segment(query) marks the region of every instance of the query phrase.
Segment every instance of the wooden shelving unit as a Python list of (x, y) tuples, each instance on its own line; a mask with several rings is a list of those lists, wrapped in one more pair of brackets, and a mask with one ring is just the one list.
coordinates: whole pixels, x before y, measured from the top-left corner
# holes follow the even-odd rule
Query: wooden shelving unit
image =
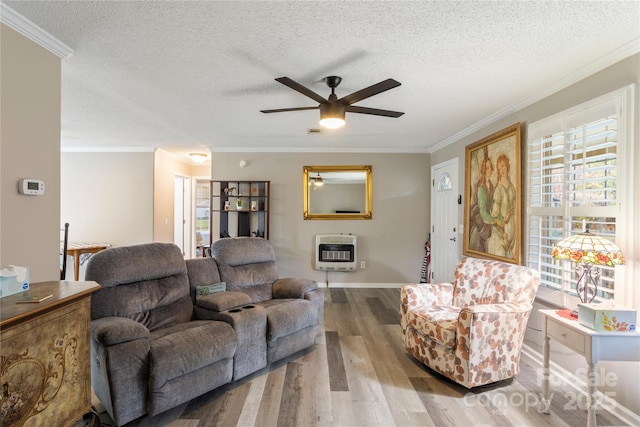
[(220, 238), (245, 236), (269, 238), (270, 181), (211, 180), (210, 189), (211, 223), (210, 244)]

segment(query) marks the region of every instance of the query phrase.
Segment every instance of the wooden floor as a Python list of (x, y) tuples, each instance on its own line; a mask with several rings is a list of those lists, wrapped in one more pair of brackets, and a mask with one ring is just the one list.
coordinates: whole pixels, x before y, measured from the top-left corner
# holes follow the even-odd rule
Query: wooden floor
[[(573, 408), (576, 401), (563, 390), (553, 389), (551, 415), (538, 414), (537, 407), (541, 393), (541, 385), (538, 380), (540, 367), (526, 357), (521, 358), (521, 372), (516, 379), (471, 391), (439, 376), (411, 358), (402, 347), (399, 310), (399, 289), (324, 289), (326, 299), (324, 324), (326, 333), (320, 344), (290, 357), (242, 380), (218, 389), (153, 419), (141, 419), (127, 426), (211, 427), (216, 426), (351, 426), (355, 427), (430, 426), (586, 426), (586, 410)], [(598, 425), (625, 425), (607, 412), (598, 411)], [(115, 425), (104, 412), (101, 416), (104, 426)]]

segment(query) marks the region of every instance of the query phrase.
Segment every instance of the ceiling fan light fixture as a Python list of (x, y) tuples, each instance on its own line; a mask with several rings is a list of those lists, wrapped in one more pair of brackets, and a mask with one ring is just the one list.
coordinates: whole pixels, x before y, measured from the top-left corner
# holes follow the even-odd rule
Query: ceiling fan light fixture
[(320, 105), (320, 119), (319, 124), (324, 127), (330, 129), (336, 129), (341, 127), (345, 125), (345, 111), (346, 109), (344, 105), (336, 103), (328, 103)]
[(316, 178), (315, 177), (314, 183), (313, 183), (315, 187), (322, 187), (324, 184), (323, 180), (320, 175), (319, 172)]

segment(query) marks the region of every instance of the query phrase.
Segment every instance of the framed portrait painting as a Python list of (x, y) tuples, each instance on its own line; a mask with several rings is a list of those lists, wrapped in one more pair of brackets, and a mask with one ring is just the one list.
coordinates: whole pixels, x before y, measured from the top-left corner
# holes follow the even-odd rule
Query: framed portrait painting
[(521, 265), (521, 224), (522, 220), (521, 205), (521, 135), (520, 122), (491, 135), (466, 147), (465, 164), (465, 179), (464, 236), (463, 255), (500, 260)]

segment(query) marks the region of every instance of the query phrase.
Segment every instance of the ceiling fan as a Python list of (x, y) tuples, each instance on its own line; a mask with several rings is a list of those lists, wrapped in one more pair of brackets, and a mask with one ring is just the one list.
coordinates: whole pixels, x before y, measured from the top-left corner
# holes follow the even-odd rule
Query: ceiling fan
[(287, 77), (276, 78), (275, 80), (304, 95), (320, 103), (315, 107), (303, 107), (265, 110), (261, 110), (262, 113), (270, 113), (320, 109), (320, 124), (325, 127), (330, 128), (337, 128), (345, 125), (345, 113), (348, 112), (398, 118), (405, 113), (401, 112), (356, 106), (352, 105), (362, 100), (378, 94), (401, 85), (401, 83), (393, 79), (388, 79), (338, 99), (334, 89), (341, 83), (342, 78), (338, 76), (329, 76), (323, 79), (329, 88), (331, 88), (331, 95), (326, 99), (304, 86)]

